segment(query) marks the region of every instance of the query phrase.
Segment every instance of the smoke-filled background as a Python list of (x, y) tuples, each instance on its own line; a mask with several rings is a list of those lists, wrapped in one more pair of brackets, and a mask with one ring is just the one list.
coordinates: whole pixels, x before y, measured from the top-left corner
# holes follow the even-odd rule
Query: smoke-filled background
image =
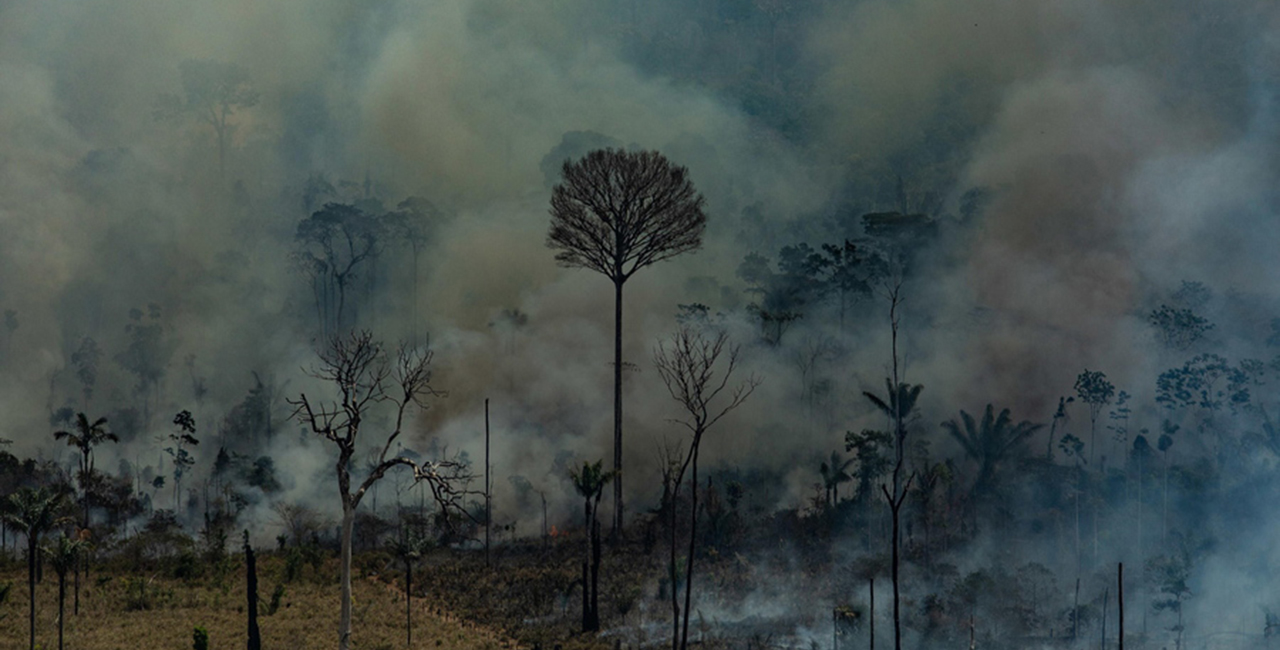
[[(16, 454), (74, 463), (74, 452), (51, 438), (77, 412), (106, 417), (123, 442), (100, 448), (97, 466), (124, 471), (162, 508), (176, 498), (149, 481), (171, 472), (172, 414), (190, 409), (201, 439), (186, 487), (210, 477), (218, 447), (273, 461), (278, 490), (255, 493), (248, 515), (274, 526), (271, 502), (304, 502), (333, 515), (332, 448), (292, 422), (286, 398), (330, 390), (307, 374), (327, 333), (353, 326), (435, 349), (433, 386), (444, 391), (401, 443), (417, 453), (483, 453), (483, 399), (491, 399), (496, 519), (536, 529), (530, 493), (544, 492), (562, 523), (578, 512), (566, 468), (612, 454), (612, 284), (591, 270), (558, 268), (547, 245), (548, 200), (562, 163), (599, 147), (655, 149), (689, 170), (709, 214), (702, 250), (642, 270), (625, 287), (625, 484), (637, 512), (657, 501), (661, 442), (681, 440), (677, 408), (652, 367), (651, 352), (698, 303), (743, 346), (741, 374), (763, 380), (749, 400), (708, 435), (703, 463), (769, 477), (755, 497), (763, 509), (807, 508), (820, 462), (853, 431), (887, 426), (861, 392), (882, 392), (893, 362), (886, 290), (901, 282), (899, 358), (905, 382), (924, 385), (914, 434), (972, 479), (962, 448), (935, 424), (991, 404), (1046, 427), (1027, 440), (1028, 456), (1055, 456), (1054, 467), (1123, 468), (1141, 431), (1155, 464), (1217, 459), (1219, 477), (1231, 473), (1222, 449), (1269, 433), (1280, 302), (1276, 176), (1280, 10), (1266, 1), (1035, 0), (706, 0), (517, 2), (508, 0), (175, 3), (156, 0), (10, 0), (0, 3), (0, 354), (1, 433)], [(1212, 494), (1230, 507), (1187, 606), (1240, 613), (1217, 627), (1234, 630), (1274, 600), (1274, 589), (1235, 582), (1276, 568), (1268, 486), (1242, 496), (1238, 489), (1275, 465), (1264, 454)], [(318, 276), (303, 224), (331, 203), (392, 217), (341, 293)], [(821, 290), (794, 252), (847, 241), (887, 265), (848, 297)], [(1232, 392), (1217, 406), (1163, 402), (1157, 378), (1206, 352), (1220, 355)], [(1094, 426), (1082, 399), (1061, 419), (1054, 412), (1084, 370), (1101, 371), (1130, 401), (1106, 405)], [(1030, 543), (1018, 557), (1043, 559), (1054, 552)], [(1129, 533), (1121, 522), (1105, 526), (1118, 547)], [(210, 97), (229, 84), (240, 94), (221, 104)], [(974, 559), (1012, 551), (978, 544)], [(1067, 456), (1066, 432), (1084, 444)], [(878, 231), (864, 214), (888, 215)]]

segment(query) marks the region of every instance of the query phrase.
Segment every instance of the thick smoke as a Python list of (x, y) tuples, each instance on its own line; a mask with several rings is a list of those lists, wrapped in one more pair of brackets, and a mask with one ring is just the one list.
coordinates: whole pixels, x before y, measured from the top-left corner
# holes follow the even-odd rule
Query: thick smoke
[[(334, 512), (328, 446), (299, 433), (282, 398), (325, 388), (305, 375), (317, 344), (312, 289), (291, 258), (309, 184), (323, 177), (335, 185), (327, 200), (427, 198), (442, 211), (416, 269), (387, 268), (357, 318), (389, 342), (430, 332), (442, 397), (417, 422), (405, 447), (482, 454), (483, 399), (491, 399), (499, 518), (533, 522), (523, 484), (544, 492), (564, 522), (576, 511), (564, 474), (570, 463), (610, 457), (612, 326), (610, 283), (589, 271), (557, 268), (546, 245), (549, 154), (578, 137), (660, 150), (689, 168), (711, 214), (703, 251), (642, 271), (626, 286), (625, 333), (628, 485), (639, 508), (656, 499), (657, 447), (681, 434), (665, 418), (678, 414), (650, 362), (653, 344), (675, 328), (678, 305), (700, 302), (721, 313), (762, 385), (708, 440), (707, 466), (759, 468), (780, 484), (760, 497), (770, 507), (800, 507), (812, 496), (819, 457), (843, 446), (843, 432), (885, 426), (860, 393), (881, 390), (891, 363), (887, 304), (879, 292), (856, 303), (838, 327), (829, 304), (796, 321), (777, 347), (762, 343), (737, 268), (749, 251), (775, 258), (783, 245), (835, 243), (863, 234), (856, 217), (874, 211), (930, 212), (941, 233), (916, 259), (906, 283), (900, 346), (905, 378), (926, 385), (918, 431), (990, 402), (1044, 423), (1083, 369), (1103, 370), (1139, 404), (1154, 402), (1154, 376), (1187, 360), (1161, 347), (1146, 319), (1188, 279), (1212, 288), (1213, 343), (1234, 360), (1254, 354), (1276, 309), (1276, 115), (1280, 13), (1266, 2), (934, 0), (786, 3), (770, 22), (753, 23), (729, 3), (524, 3), (493, 0), (195, 3), (14, 0), (0, 6), (0, 309), (15, 312), (3, 335), (0, 402), (8, 416), (0, 430), (19, 454), (71, 459), (48, 435), (50, 417), (63, 407), (105, 414), (140, 405), (137, 380), (116, 357), (128, 350), (132, 327), (159, 326), (166, 372), (148, 396), (151, 422), (103, 453), (101, 465), (150, 464), (174, 411), (191, 409), (201, 427), (198, 476), (208, 471), (222, 419), (254, 388), (254, 373), (275, 388), (277, 437), (265, 448), (284, 474), (284, 498)], [(158, 97), (181, 92), (183, 61), (216, 61), (243, 67), (260, 97), (231, 116), (223, 173), (214, 130), (194, 115), (156, 120)], [(93, 396), (82, 396), (71, 358), (88, 336), (104, 351)], [(1218, 557), (1224, 577), (1238, 574), (1247, 545)], [(1154, 431), (1161, 416), (1145, 405), (1136, 417)], [(271, 519), (265, 501), (253, 516)], [(956, 453), (943, 441), (931, 453)]]

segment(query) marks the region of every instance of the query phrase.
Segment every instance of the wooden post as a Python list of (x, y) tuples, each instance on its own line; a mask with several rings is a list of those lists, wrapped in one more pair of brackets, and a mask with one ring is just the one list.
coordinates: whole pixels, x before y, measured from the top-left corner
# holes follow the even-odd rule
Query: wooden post
[(869, 628), (870, 631), (869, 636), (870, 641), (869, 646), (869, 650), (875, 650), (875, 616), (874, 581), (874, 577), (869, 577), (869, 593), (870, 605)]
[(484, 402), (485, 414), (485, 517), (485, 559), (486, 567), (490, 567), (490, 539), (491, 517), (491, 489), (490, 440), (489, 405), (489, 400), (487, 397)]
[(1118, 598), (1119, 628), (1118, 646), (1119, 650), (1124, 650), (1124, 637), (1125, 633), (1124, 626), (1125, 621), (1124, 616), (1123, 572), (1123, 563), (1118, 563)]

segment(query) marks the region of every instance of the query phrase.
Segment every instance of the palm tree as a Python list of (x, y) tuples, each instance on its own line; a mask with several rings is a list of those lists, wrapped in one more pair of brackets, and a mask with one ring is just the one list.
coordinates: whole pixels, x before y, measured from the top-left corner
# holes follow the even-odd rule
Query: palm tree
[(942, 427), (956, 440), (960, 443), (967, 456), (979, 464), (978, 476), (971, 489), (971, 501), (988, 493), (994, 486), (995, 477), (1001, 463), (1028, 438), (1045, 425), (1024, 421), (1013, 424), (1010, 410), (1005, 408), (996, 416), (992, 404), (988, 404), (980, 423), (964, 411), (960, 411), (962, 424), (953, 419), (942, 423)]
[(879, 410), (889, 417), (894, 424), (895, 434), (895, 440), (898, 456), (902, 453), (902, 440), (905, 436), (906, 422), (914, 411), (923, 386), (904, 383), (899, 383), (895, 390), (890, 380), (886, 378), (886, 390), (887, 400), (869, 391), (864, 391), (864, 396)]
[(59, 491), (45, 487), (36, 489), (22, 488), (9, 496), (9, 509), (4, 515), (8, 523), (26, 535), (28, 544), (28, 566), (30, 650), (35, 649), (35, 598), (36, 564), (40, 536), (55, 524), (57, 512), (62, 505), (63, 494)]
[(48, 557), (53, 568), (58, 577), (58, 650), (63, 650), (63, 642), (66, 581), (67, 572), (75, 566), (81, 550), (87, 543), (83, 540), (63, 534), (57, 541), (43, 550)]
[(853, 478), (846, 470), (855, 462), (856, 458), (842, 459), (838, 451), (832, 450), (829, 463), (824, 461), (820, 466), (820, 471), (826, 491), (828, 506), (838, 505), (838, 486), (843, 483), (850, 482)]
[(892, 494), (886, 485), (881, 484), (881, 491), (890, 507), (892, 524), (891, 559), (891, 576), (893, 585), (894, 603), (893, 611), (895, 650), (901, 650), (900, 597), (899, 567), (900, 563), (901, 511), (915, 474), (908, 476), (904, 485), (902, 481), (906, 432), (906, 424), (914, 410), (923, 386), (898, 381), (896, 345), (897, 321), (894, 315), (898, 299), (896, 289), (890, 294), (893, 301), (891, 312), (894, 341), (894, 373), (893, 380), (886, 378), (886, 400), (870, 392), (864, 391), (864, 396), (876, 407), (890, 417), (894, 426), (895, 456), (892, 472)]
[(77, 448), (82, 456), (80, 463), (80, 483), (82, 491), (84, 512), (83, 527), (89, 528), (89, 508), (87, 486), (94, 468), (93, 448), (105, 442), (119, 442), (118, 436), (106, 430), (107, 418), (101, 417), (91, 423), (82, 411), (76, 415), (75, 432), (62, 430), (54, 432), (55, 440), (66, 440), (68, 445)]
[(600, 557), (599, 524), (595, 515), (605, 486), (614, 479), (615, 471), (603, 471), (603, 460), (594, 463), (584, 462), (581, 470), (571, 469), (570, 476), (576, 492), (584, 498), (584, 511), (587, 534), (586, 558), (583, 564), (582, 582), (583, 586), (583, 631), (599, 630), (598, 587)]

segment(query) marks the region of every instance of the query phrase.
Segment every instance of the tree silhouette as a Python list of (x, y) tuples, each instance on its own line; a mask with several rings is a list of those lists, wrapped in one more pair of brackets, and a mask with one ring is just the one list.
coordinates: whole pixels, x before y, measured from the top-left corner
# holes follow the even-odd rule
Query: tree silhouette
[[(393, 361), (368, 330), (330, 338), (328, 345), (319, 351), (320, 365), (311, 371), (312, 376), (330, 383), (337, 391), (337, 400), (325, 402), (314, 401), (303, 392), (297, 400), (287, 400), (295, 408), (294, 417), (314, 433), (334, 443), (338, 450), (336, 473), (342, 508), (341, 536), (339, 650), (350, 650), (352, 606), (351, 578), (353, 529), (356, 509), (368, 490), (390, 470), (402, 466), (412, 470), (415, 482), (426, 482), (443, 514), (462, 512), (461, 501), (464, 494), (458, 486), (467, 479), (465, 463), (455, 460), (418, 462), (403, 454), (389, 457), (389, 453), (404, 430), (411, 406), (426, 409), (426, 398), (445, 395), (431, 386), (431, 350), (400, 347)], [(380, 403), (390, 408), (390, 429), (382, 443), (372, 450), (377, 455), (367, 474), (353, 486), (352, 461), (364, 425)], [(441, 521), (451, 521), (446, 515)]]
[(355, 205), (336, 203), (326, 203), (323, 208), (298, 223), (294, 238), (299, 247), (292, 256), (298, 267), (311, 279), (321, 334), (328, 337), (348, 326), (348, 292), (352, 284), (379, 254), (385, 227), (377, 215), (371, 215)]
[(598, 588), (600, 557), (600, 532), (596, 512), (605, 487), (613, 478), (615, 472), (602, 470), (603, 460), (594, 463), (584, 462), (581, 469), (571, 469), (569, 475), (576, 492), (584, 498), (584, 521), (587, 533), (586, 553), (582, 568), (583, 604), (583, 614), (582, 625), (585, 633), (599, 630)]
[[(720, 331), (709, 337), (703, 329), (685, 326), (678, 331), (671, 341), (659, 343), (653, 354), (654, 363), (671, 396), (685, 410), (685, 418), (672, 420), (687, 429), (692, 436), (691, 444), (671, 482), (670, 494), (671, 516), (671, 547), (669, 571), (672, 587), (673, 629), (672, 650), (686, 650), (688, 646), (688, 625), (690, 620), (698, 512), (698, 458), (702, 440), (707, 430), (727, 414), (741, 405), (760, 383), (760, 379), (753, 374), (721, 399), (739, 362), (739, 348), (729, 345), (727, 333)], [(689, 545), (685, 566), (685, 598), (682, 621), (676, 590), (676, 531), (674, 506), (686, 470), (691, 470), (691, 493)], [(724, 364), (718, 363), (721, 358), (725, 358)]]
[(1114, 386), (1107, 379), (1105, 374), (1099, 371), (1090, 372), (1086, 369), (1078, 376), (1074, 387), (1080, 400), (1088, 406), (1090, 415), (1091, 432), (1089, 462), (1092, 464), (1096, 446), (1096, 428), (1097, 420), (1103, 407), (1110, 402), (1115, 391)]
[(107, 418), (101, 417), (91, 423), (82, 411), (76, 415), (74, 431), (62, 430), (53, 432), (55, 440), (66, 440), (68, 445), (77, 449), (81, 454), (79, 479), (83, 495), (83, 527), (88, 529), (90, 516), (87, 486), (94, 469), (93, 450), (97, 445), (107, 442), (120, 442), (117, 435), (106, 430)]
[(976, 421), (970, 414), (961, 409), (959, 423), (954, 419), (943, 422), (942, 426), (961, 446), (967, 456), (979, 465), (978, 475), (971, 489), (971, 501), (989, 494), (994, 487), (995, 479), (1000, 463), (1010, 456), (1029, 437), (1045, 425), (1025, 421), (1013, 423), (1010, 410), (1006, 408), (995, 415), (993, 405), (988, 404), (980, 421)]
[(842, 459), (838, 451), (832, 451), (829, 461), (822, 462), (819, 469), (826, 492), (828, 506), (838, 505), (838, 488), (840, 484), (852, 481), (852, 477), (847, 470), (855, 462), (856, 458)]
[(207, 60), (186, 60), (179, 65), (182, 89), (182, 95), (167, 93), (157, 99), (154, 116), (158, 120), (171, 120), (186, 116), (190, 116), (213, 129), (218, 150), (219, 182), (225, 182), (225, 161), (227, 145), (236, 128), (230, 119), (238, 111), (252, 107), (258, 103), (259, 95), (252, 87), (247, 70), (236, 64)]
[(699, 249), (706, 222), (701, 194), (693, 187), (686, 168), (673, 164), (657, 151), (631, 152), (612, 149), (594, 150), (576, 162), (564, 161), (562, 181), (553, 188), (550, 207), (551, 223), (546, 245), (557, 251), (555, 258), (562, 266), (587, 268), (607, 276), (615, 286), (614, 425), (614, 532), (621, 532), (623, 523), (622, 464), (622, 296), (624, 283), (642, 268), (677, 255)]
[(63, 650), (65, 597), (67, 573), (76, 565), (81, 550), (86, 545), (85, 541), (64, 534), (50, 546), (43, 549), (48, 558), (58, 578), (58, 650)]
[(405, 530), (400, 539), (392, 545), (392, 549), (405, 565), (406, 619), (406, 632), (407, 636), (406, 647), (412, 647), (412, 587), (413, 565), (430, 546), (430, 540), (419, 532), (410, 528)]
[(8, 496), (9, 507), (4, 516), (8, 524), (26, 535), (27, 540), (29, 603), (29, 625), (30, 635), (29, 650), (35, 650), (35, 598), (36, 566), (40, 537), (56, 524), (58, 512), (64, 502), (62, 493), (51, 488), (22, 488)]

